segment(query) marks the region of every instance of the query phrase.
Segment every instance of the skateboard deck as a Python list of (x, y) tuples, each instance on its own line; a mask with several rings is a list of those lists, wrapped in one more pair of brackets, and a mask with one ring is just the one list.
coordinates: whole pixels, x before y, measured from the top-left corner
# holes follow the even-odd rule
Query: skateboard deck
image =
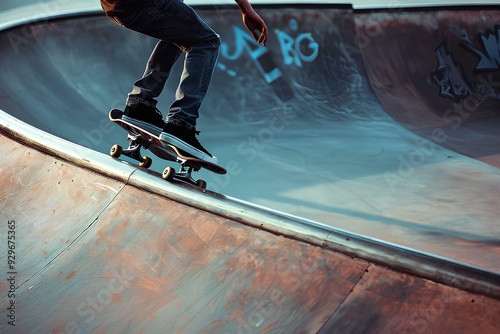
[(180, 169), (178, 173), (170, 166), (163, 171), (162, 177), (168, 181), (176, 180), (196, 185), (206, 189), (206, 182), (202, 180), (195, 181), (191, 175), (191, 171), (198, 171), (203, 168), (218, 174), (225, 174), (227, 171), (222, 167), (216, 164), (193, 157), (185, 154), (178, 148), (168, 143), (161, 141), (159, 136), (122, 119), (123, 113), (120, 109), (112, 109), (109, 114), (109, 119), (127, 131), (129, 144), (128, 148), (124, 149), (117, 144), (113, 145), (110, 151), (111, 156), (117, 158), (123, 154), (138, 161), (140, 166), (145, 168), (149, 168), (152, 162), (151, 158), (142, 156), (140, 149), (142, 147), (149, 150), (158, 157), (164, 160), (175, 162), (180, 164)]

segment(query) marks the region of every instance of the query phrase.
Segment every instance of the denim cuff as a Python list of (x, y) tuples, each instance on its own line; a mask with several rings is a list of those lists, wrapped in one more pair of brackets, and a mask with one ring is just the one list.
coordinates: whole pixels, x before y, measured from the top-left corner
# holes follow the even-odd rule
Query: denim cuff
[(152, 107), (156, 107), (157, 103), (157, 101), (153, 99), (154, 100), (148, 100), (138, 97), (129, 96), (127, 99), (126, 104), (128, 106), (130, 106), (136, 104), (143, 104)]
[(168, 123), (185, 128), (186, 128), (189, 130), (195, 130), (195, 126), (193, 126), (181, 120), (169, 118), (168, 120), (167, 118), (167, 123)]

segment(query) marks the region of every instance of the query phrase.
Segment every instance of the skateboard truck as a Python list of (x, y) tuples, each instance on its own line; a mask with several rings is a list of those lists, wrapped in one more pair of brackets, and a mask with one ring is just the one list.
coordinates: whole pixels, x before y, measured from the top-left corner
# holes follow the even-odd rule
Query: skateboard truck
[(135, 160), (139, 161), (139, 167), (149, 168), (152, 163), (152, 159), (146, 156), (142, 156), (140, 150), (142, 145), (147, 149), (147, 147), (140, 144), (137, 140), (138, 136), (134, 135), (128, 134), (129, 145), (127, 149), (123, 149), (120, 145), (114, 144), (110, 151), (110, 155), (115, 158), (117, 158), (122, 155), (122, 154)]
[(203, 189), (205, 189), (207, 185), (205, 181), (200, 179), (196, 181), (191, 175), (192, 171), (198, 172), (199, 168), (195, 168), (191, 166), (187, 166), (185, 161), (178, 159), (181, 164), (180, 168), (178, 172), (175, 171), (175, 169), (169, 166), (165, 168), (162, 174), (162, 178), (167, 181), (171, 181), (175, 179), (183, 182), (195, 185)]
[[(141, 151), (141, 147), (148, 149), (149, 146), (138, 142), (139, 135), (128, 134), (129, 146), (125, 149), (117, 144), (113, 145), (110, 150), (110, 155), (115, 158), (119, 158), (122, 154), (133, 159), (139, 161), (139, 167), (148, 168), (152, 165), (152, 159), (146, 156), (142, 156)], [(197, 186), (206, 190), (207, 184), (203, 179), (195, 180), (191, 174), (194, 171), (199, 171), (200, 168), (187, 165), (187, 161), (178, 157), (176, 162), (180, 163), (180, 168), (177, 173), (174, 168), (169, 166), (165, 168), (162, 174), (163, 179), (170, 182), (176, 180)]]

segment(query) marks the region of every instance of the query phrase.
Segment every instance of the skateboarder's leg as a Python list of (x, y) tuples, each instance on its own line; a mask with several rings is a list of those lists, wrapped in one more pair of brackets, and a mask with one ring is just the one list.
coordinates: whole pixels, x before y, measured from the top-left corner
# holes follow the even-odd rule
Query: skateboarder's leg
[(161, 40), (157, 44), (152, 53), (148, 62), (142, 78), (136, 81), (133, 86), (133, 90), (129, 93), (124, 114), (123, 119), (136, 125), (142, 127), (156, 135), (160, 135), (165, 125), (161, 112), (156, 108), (157, 102), (156, 98), (160, 95), (169, 76), (171, 69), (182, 52), (175, 44), (167, 41)]
[(127, 105), (131, 105), (139, 103), (143, 103), (150, 106), (156, 107), (157, 102), (156, 98), (160, 95), (169, 76), (172, 68), (182, 52), (180, 48), (173, 43), (164, 40), (160, 40), (155, 47), (150, 57), (143, 75), (141, 79), (137, 80), (134, 84), (132, 92), (129, 93), (127, 101)]
[(184, 17), (179, 23), (179, 29), (183, 33), (172, 40), (185, 52), (184, 67), (176, 94), (175, 102), (171, 105), (164, 129), (160, 136), (161, 140), (173, 144), (185, 152), (200, 159), (217, 163), (217, 159), (202, 146), (197, 139), (196, 121), (199, 116), (199, 110), (210, 84), (218, 57), (221, 43), (218, 35), (197, 15), (193, 9), (178, 0), (174, 0), (169, 7), (183, 13)]
[[(201, 145), (195, 137), (195, 127), (199, 108), (208, 89), (218, 56), (220, 45), (220, 38), (207, 24), (203, 22), (193, 9), (179, 0), (157, 0), (145, 2), (134, 14), (130, 14), (125, 18), (117, 18), (120, 23), (131, 29), (173, 44), (168, 44), (169, 48), (162, 44), (157, 47), (153, 53), (148, 64), (148, 69), (155, 69), (154, 73), (149, 73), (147, 68), (144, 77), (136, 82), (128, 100), (131, 105), (133, 101), (146, 101), (145, 106), (151, 105), (151, 109), (156, 102), (155, 98), (161, 92), (175, 60), (174, 53), (178, 58), (179, 51), (173, 52), (171, 46), (175, 45), (182, 51), (186, 52), (183, 74), (176, 95), (176, 99), (172, 106), (168, 117), (169, 127), (164, 129), (165, 134), (164, 139), (169, 142), (173, 137), (183, 137), (175, 144), (187, 152), (198, 157), (206, 156), (208, 158), (214, 159)], [(167, 53), (165, 49), (171, 50), (170, 56), (160, 57), (161, 53)]]
[(208, 90), (218, 56), (220, 44), (220, 40), (217, 34), (213, 33), (208, 35), (208, 37), (191, 45), (186, 51), (182, 76), (176, 94), (176, 100), (171, 106), (167, 118), (167, 122), (160, 136), (162, 140), (174, 145), (189, 154), (203, 160), (209, 161), (213, 163), (218, 163), (217, 159), (200, 144), (196, 137), (196, 121), (199, 116), (198, 111)]

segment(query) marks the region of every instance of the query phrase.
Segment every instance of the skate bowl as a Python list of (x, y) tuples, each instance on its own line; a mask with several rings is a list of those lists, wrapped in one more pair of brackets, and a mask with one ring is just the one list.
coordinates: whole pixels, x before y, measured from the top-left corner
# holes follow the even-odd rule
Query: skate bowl
[[(357, 9), (349, 5), (257, 5), (268, 23), (274, 41), (264, 50), (249, 40), (235, 6), (198, 6), (199, 14), (220, 33), (223, 43), (216, 73), (199, 122), (203, 144), (215, 151), (229, 172), (222, 177), (199, 173), (208, 183), (208, 190), (162, 181), (158, 174), (165, 164), (156, 159), (151, 170), (142, 169), (133, 162), (113, 159), (106, 154), (114, 143), (126, 144), (125, 133), (106, 119), (109, 109), (122, 106), (133, 80), (140, 76), (155, 41), (111, 23), (97, 7), (76, 1), (71, 4), (43, 2), (46, 12), (27, 11), (41, 4), (8, 10), (0, 26), (1, 63), (0, 86), (1, 205), (4, 275), (0, 284), (0, 307), (4, 313), (1, 332), (100, 333), (138, 332), (153, 333), (392, 333), (495, 332), (500, 299), (498, 201), (500, 193), (498, 163), (496, 59), (492, 53), (498, 12), (495, 8), (462, 7)], [(168, 81), (159, 109), (166, 110), (176, 87), (176, 80)], [(174, 79), (182, 69), (177, 67), (171, 75)]]

